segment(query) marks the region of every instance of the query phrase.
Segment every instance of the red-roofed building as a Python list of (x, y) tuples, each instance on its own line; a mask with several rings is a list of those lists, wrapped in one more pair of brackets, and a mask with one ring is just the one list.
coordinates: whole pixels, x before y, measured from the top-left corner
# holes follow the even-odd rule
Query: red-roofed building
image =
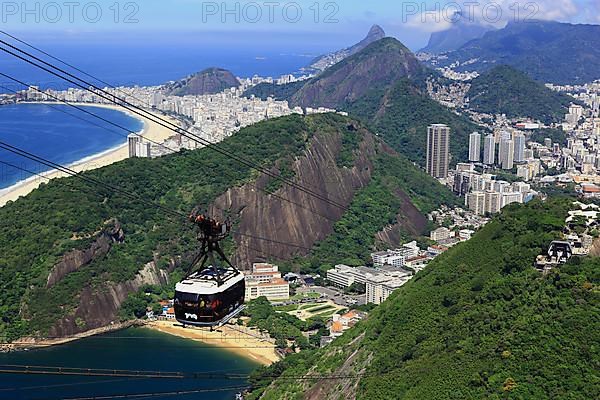
[(173, 307), (172, 307), (168, 309), (166, 313), (166, 318), (169, 319), (175, 319), (175, 312)]
[(600, 197), (600, 187), (594, 184), (589, 184), (585, 183), (581, 185), (583, 197), (586, 198), (595, 198)]

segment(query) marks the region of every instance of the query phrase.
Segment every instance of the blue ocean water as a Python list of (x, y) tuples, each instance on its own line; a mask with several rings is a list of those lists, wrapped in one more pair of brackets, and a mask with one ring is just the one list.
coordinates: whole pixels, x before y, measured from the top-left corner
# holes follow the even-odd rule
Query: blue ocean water
[[(41, 104), (17, 104), (13, 105), (0, 106), (0, 139), (5, 142), (49, 160), (63, 165), (67, 165), (126, 143), (126, 132), (66, 105), (55, 104), (51, 105)], [(142, 121), (119, 111), (103, 108), (86, 106), (85, 109), (133, 132), (140, 132), (143, 128)], [(20, 168), (38, 173), (51, 169), (0, 148), (0, 160), (15, 165)], [(5, 188), (30, 177), (29, 173), (0, 163), (0, 188)], [(93, 122), (96, 126), (77, 118), (75, 116)]]
[[(112, 85), (135, 86), (159, 85), (171, 80), (176, 80), (209, 67), (216, 66), (228, 69), (238, 76), (251, 77), (256, 74), (263, 76), (276, 76), (297, 72), (316, 56), (351, 43), (353, 39), (305, 33), (300, 34), (242, 33), (156, 32), (124, 33), (114, 32), (69, 34), (65, 33), (13, 33), (18, 37), (47, 52)], [(111, 134), (43, 105), (0, 106), (0, 139), (58, 163), (70, 163), (106, 150), (124, 142), (124, 138)], [(0, 71), (31, 85), (62, 90), (76, 86), (4, 53), (0, 55)], [(139, 121), (116, 111), (95, 108), (94, 112), (135, 131), (142, 129)], [(0, 164), (0, 190), (29, 177), (27, 173)], [(10, 39), (3, 38), (102, 88), (106, 85)], [(48, 169), (3, 152), (0, 158), (39, 173)], [(8, 93), (26, 88), (3, 76), (0, 80), (0, 93)], [(92, 118), (65, 106), (55, 105), (60, 109), (80, 114), (85, 119)], [(102, 125), (109, 125), (93, 119)]]
[[(0, 353), (0, 365), (19, 365), (106, 369), (136, 370), (174, 372), (206, 372), (240, 374), (248, 374), (258, 365), (229, 351), (142, 328), (131, 328), (126, 330), (89, 338), (56, 347), (3, 354)], [(219, 377), (211, 379), (153, 379), (100, 377), (23, 375), (0, 374), (0, 399), (7, 400), (56, 399), (148, 393), (191, 390), (228, 388), (246, 386), (246, 381), (239, 379), (226, 379)], [(175, 398), (184, 400), (233, 399), (237, 390), (222, 391), (173, 396), (156, 396), (151, 399), (168, 399)]]
[[(334, 37), (330, 39), (321, 35), (307, 33), (292, 35), (287, 34), (255, 33), (168, 33), (155, 32), (144, 34), (122, 34), (116, 33), (65, 35), (56, 36), (50, 35), (16, 34), (20, 38), (98, 78), (113, 85), (142, 86), (159, 85), (172, 80), (176, 80), (209, 67), (221, 67), (232, 71), (236, 76), (249, 77), (255, 75), (276, 77), (283, 74), (296, 73), (318, 55), (341, 48), (360, 39)], [(30, 65), (7, 54), (0, 54), (0, 71), (32, 85), (62, 89), (75, 86)], [(31, 49), (25, 49), (86, 80), (90, 78)], [(23, 88), (3, 76), (0, 80), (1, 85), (21, 89)], [(25, 46), (11, 40), (20, 47)]]

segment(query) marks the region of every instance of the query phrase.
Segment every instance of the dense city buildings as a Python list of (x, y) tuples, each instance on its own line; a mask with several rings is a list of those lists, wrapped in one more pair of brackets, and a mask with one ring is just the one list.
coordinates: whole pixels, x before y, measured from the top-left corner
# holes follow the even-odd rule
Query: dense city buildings
[(251, 86), (266, 82), (277, 84), (289, 83), (307, 77), (297, 78), (287, 75), (277, 79), (255, 77), (251, 79), (239, 79), (242, 84), (239, 88), (227, 89), (220, 93), (208, 95), (195, 95), (177, 96), (167, 94), (166, 86), (103, 88), (107, 94), (96, 93), (83, 89), (72, 89), (57, 91), (50, 89), (41, 92), (38, 87), (32, 86), (26, 90), (11, 96), (7, 101), (54, 102), (97, 104), (113, 105), (106, 97), (114, 96), (122, 99), (133, 106), (157, 113), (163, 114), (176, 118), (182, 127), (193, 136), (174, 133), (172, 137), (161, 143), (152, 143), (132, 138), (128, 139), (129, 153), (130, 157), (158, 157), (186, 149), (193, 150), (201, 147), (203, 142), (219, 142), (235, 133), (242, 128), (264, 120), (292, 114), (313, 114), (336, 111), (325, 108), (290, 108), (287, 101), (278, 101), (271, 98), (264, 100), (253, 96), (249, 98), (243, 96), (244, 92)]
[(428, 127), (427, 136), (427, 148), (426, 169), (428, 174), (436, 178), (444, 178), (448, 177), (450, 129), (447, 125), (441, 124), (435, 124)]

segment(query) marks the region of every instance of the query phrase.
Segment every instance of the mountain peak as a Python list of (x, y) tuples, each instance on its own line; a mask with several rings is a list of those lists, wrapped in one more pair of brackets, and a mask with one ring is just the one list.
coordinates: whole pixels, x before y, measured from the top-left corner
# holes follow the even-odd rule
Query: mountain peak
[(462, 12), (458, 11), (454, 13), (451, 26), (447, 29), (439, 32), (435, 32), (431, 34), (428, 44), (421, 52), (438, 54), (456, 50), (472, 40), (482, 38), (487, 32), (495, 30), (494, 26), (480, 24), (479, 22), (470, 20)]
[(317, 57), (306, 69), (312, 72), (321, 72), (347, 58), (359, 52), (371, 44), (386, 37), (386, 33), (381, 26), (375, 24), (370, 29), (367, 35), (358, 43), (350, 47), (331, 53)]
[(383, 38), (387, 35), (386, 34), (384, 30), (380, 25), (374, 24), (370, 29), (367, 35), (367, 38), (374, 38), (372, 39), (378, 40)]
[(345, 50), (350, 53), (349, 55), (355, 54), (363, 49), (369, 45), (386, 37), (386, 34), (382, 27), (376, 24), (370, 28), (370, 29), (366, 37), (361, 41), (355, 45)]
[(387, 37), (369, 44), (361, 50), (337, 63), (309, 82), (298, 91), (291, 99), (291, 104), (298, 105), (304, 107), (323, 106), (338, 109), (344, 105), (355, 101), (361, 98), (372, 89), (378, 87), (388, 87), (403, 78), (412, 78), (423, 72), (424, 68), (409, 49), (395, 38)]

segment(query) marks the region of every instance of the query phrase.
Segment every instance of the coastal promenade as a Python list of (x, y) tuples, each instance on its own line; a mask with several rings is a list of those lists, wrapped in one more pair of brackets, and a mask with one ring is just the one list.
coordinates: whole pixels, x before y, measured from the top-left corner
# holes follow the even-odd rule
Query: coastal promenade
[[(127, 159), (129, 155), (126, 138), (123, 138), (123, 143), (117, 147), (96, 155), (93, 155), (68, 166), (73, 170), (79, 172), (101, 168), (123, 160)], [(7, 202), (16, 200), (21, 197), (25, 196), (40, 186), (40, 184), (52, 179), (68, 176), (63, 172), (53, 170), (41, 174), (44, 178), (40, 176), (34, 176), (24, 181), (18, 183), (8, 188), (0, 189), (0, 207), (4, 206)], [(170, 137), (174, 135), (173, 131), (154, 122), (147, 118), (136, 115), (131, 116), (143, 121), (144, 125), (143, 132), (140, 134), (147, 139), (161, 143)], [(79, 103), (70, 103), (79, 106), (106, 108), (126, 113), (128, 113), (127, 110), (119, 106), (103, 104)], [(153, 113), (157, 118), (169, 121), (180, 126), (179, 122), (175, 119), (161, 114)]]

